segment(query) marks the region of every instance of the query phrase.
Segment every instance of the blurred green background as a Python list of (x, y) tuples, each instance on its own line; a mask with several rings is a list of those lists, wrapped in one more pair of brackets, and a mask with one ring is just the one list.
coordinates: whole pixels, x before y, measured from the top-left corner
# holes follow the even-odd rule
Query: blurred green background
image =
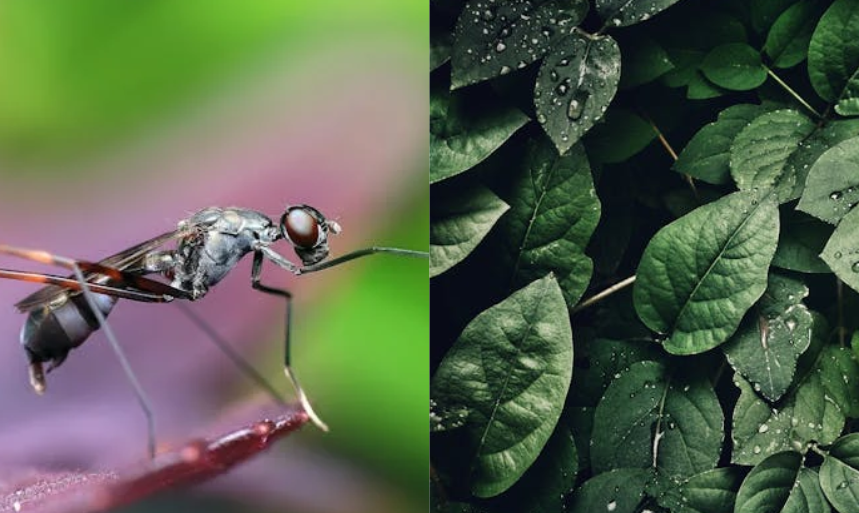
[[(368, 48), (393, 48), (409, 57), (395, 61), (404, 75), (423, 77), (414, 83), (425, 84), (429, 30), (427, 3), (396, 0), (248, 1), (235, 2), (204, 0), (122, 2), (114, 0), (43, 1), (5, 0), (0, 5), (0, 187), (14, 185), (16, 191), (62, 191), (67, 184), (96, 183), (107, 174), (124, 172), (92, 163), (156, 134), (169, 133), (169, 127), (187, 117), (192, 119), (217, 91), (241, 89), (249, 76), (275, 63), (288, 75), (290, 64), (311, 62), (318, 53), (368, 43)], [(305, 429), (299, 442), (369, 474), (403, 511), (426, 511), (429, 450), (427, 427), (429, 314), (426, 263), (373, 257), (356, 269), (337, 273), (336, 295), (315, 294), (312, 303), (302, 304), (302, 322), (296, 326), (295, 340), (313, 342), (294, 347), (300, 377), (315, 402), (324, 405), (325, 419), (331, 426), (349, 426), (324, 435)], [(426, 184), (426, 152), (417, 151), (400, 172), (415, 176), (397, 185), (395, 204), (362, 240), (418, 249), (427, 248), (429, 199)], [(134, 510), (211, 510), (210, 489), (203, 498), (198, 491), (137, 506)], [(264, 353), (254, 359), (269, 376), (280, 371), (279, 319), (273, 319)], [(230, 500), (223, 510), (250, 511), (254, 505)], [(36, 192), (25, 202), (34, 209), (40, 208), (41, 195)], [(343, 66), (362, 66), (352, 56)], [(425, 101), (414, 109), (424, 112), (427, 94), (420, 95)], [(153, 180), (161, 179), (158, 168), (151, 170)], [(259, 510), (284, 510), (269, 504)], [(306, 91), (283, 91), (287, 94), (313, 94)], [(419, 300), (402, 301), (404, 293)], [(288, 456), (291, 445), (279, 449)], [(415, 116), (425, 122), (426, 114)]]

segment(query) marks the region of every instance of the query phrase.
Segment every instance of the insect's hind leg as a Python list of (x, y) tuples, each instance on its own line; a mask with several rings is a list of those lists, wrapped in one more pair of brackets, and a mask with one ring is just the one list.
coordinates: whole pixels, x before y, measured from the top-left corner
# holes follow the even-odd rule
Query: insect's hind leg
[(318, 416), (313, 409), (311, 404), (299, 383), (291, 367), (290, 362), (291, 314), (292, 309), (291, 304), (292, 294), (284, 289), (280, 289), (267, 286), (261, 283), (261, 273), (264, 256), (262, 252), (256, 251), (254, 255), (251, 280), (253, 288), (262, 292), (278, 296), (284, 298), (286, 302), (285, 340), (284, 357), (284, 374), (293, 386), (297, 394), (302, 407), (316, 426), (323, 431), (327, 432), (329, 428)]
[(154, 414), (147, 397), (123, 350), (95, 299), (91, 290), (79, 266), (72, 260), (71, 265), (75, 277), (80, 283), (82, 292), (90, 309), (96, 318), (100, 328), (104, 330), (105, 335), (114, 351), (132, 387), (137, 400), (143, 410), (147, 424), (147, 447), (150, 458), (154, 458), (156, 449), (155, 435)]
[(173, 303), (202, 331), (206, 334), (210, 341), (243, 373), (268, 393), (276, 403), (283, 405), (287, 403), (271, 383), (270, 383), (220, 335), (186, 303), (176, 301)]

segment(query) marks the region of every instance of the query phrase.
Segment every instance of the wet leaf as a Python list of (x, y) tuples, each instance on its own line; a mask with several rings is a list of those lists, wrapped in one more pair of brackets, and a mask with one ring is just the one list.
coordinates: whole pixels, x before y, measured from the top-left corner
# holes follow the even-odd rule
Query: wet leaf
[(842, 115), (847, 116), (859, 114), (859, 48), (859, 23), (854, 22), (859, 14), (859, 4), (853, 0), (837, 0), (825, 11), (812, 35), (808, 51), (808, 72), (812, 85), (821, 98), (835, 104), (835, 111)]
[(841, 220), (824, 248), (821, 257), (837, 276), (846, 284), (855, 290), (859, 291), (859, 209), (854, 208)]
[(678, 482), (673, 480), (669, 481), (661, 488), (657, 500), (660, 505), (670, 511), (678, 513), (720, 513), (733, 511), (736, 495), (742, 481), (743, 473), (738, 467), (728, 467), (709, 470), (695, 475), (686, 480)]
[(430, 230), (430, 277), (440, 274), (463, 260), (483, 239), (502, 214), (510, 207), (483, 185), (475, 184), (466, 188), (458, 187), (449, 194), (434, 197)]
[(499, 223), (497, 240), (501, 247), (496, 251), (497, 266), (501, 268), (501, 281), (521, 286), (552, 272), (556, 275), (568, 305), (572, 306), (580, 299), (590, 280), (593, 268), (592, 260), (583, 253), (600, 218), (600, 204), (595, 192), (589, 165), (582, 146), (577, 144), (566, 156), (560, 156), (544, 137), (530, 142), (521, 160), (510, 165), (511, 188), (496, 193), (512, 207)]
[(836, 224), (848, 213), (859, 200), (859, 137), (855, 137), (839, 143), (824, 152), (817, 160), (809, 171), (804, 192), (797, 208), (829, 223)]
[(791, 68), (806, 59), (812, 34), (822, 11), (822, 3), (814, 0), (803, 0), (788, 7), (775, 21), (770, 29), (764, 46), (764, 50), (777, 68)]
[(570, 400), (576, 404), (596, 406), (611, 382), (619, 377), (624, 370), (634, 363), (647, 360), (658, 360), (662, 354), (657, 345), (648, 340), (614, 340), (602, 338), (597, 338), (586, 345), (588, 364), (586, 368), (577, 369), (570, 395)]
[(550, 52), (555, 44), (583, 19), (588, 9), (588, 0), (512, 0), (501, 2), (490, 0), (471, 0), (466, 5), (457, 21), (452, 58), (451, 87), (455, 89), (512, 72), (524, 68)]
[(649, 471), (643, 469), (625, 468), (602, 473), (588, 480), (577, 490), (571, 498), (569, 510), (573, 513), (597, 512), (628, 513), (635, 513), (639, 504), (643, 498), (646, 484), (651, 475)]
[(804, 115), (794, 110), (777, 110), (756, 118), (736, 136), (731, 148), (731, 159), (730, 163), (732, 176), (741, 190), (776, 188), (779, 200), (783, 202), (789, 199), (797, 182), (797, 177), (788, 172), (795, 169), (786, 165), (792, 154), (798, 150), (800, 142), (811, 134), (815, 128), (814, 123)]
[(722, 347), (731, 366), (753, 384), (756, 391), (772, 402), (779, 399), (787, 390), (793, 378), (798, 358), (810, 346), (812, 330), (812, 314), (802, 302), (809, 294), (808, 288), (800, 281), (775, 274), (770, 274), (767, 289), (758, 304), (748, 314), (733, 337)]
[(758, 464), (748, 475), (743, 482), (738, 493), (734, 513), (758, 513), (765, 511), (791, 513), (829, 513), (829, 508), (820, 486), (817, 472), (804, 466), (802, 457), (799, 453), (783, 452), (772, 456)]
[(730, 180), (730, 150), (735, 138), (740, 131), (754, 119), (767, 112), (767, 108), (758, 105), (744, 104), (738, 104), (721, 111), (717, 120), (702, 127), (689, 142), (680, 154), (673, 166), (674, 170), (712, 184), (724, 184)]
[(515, 292), (502, 302), (484, 311), (471, 321), (442, 361), (432, 380), (430, 397), (443, 407), (466, 407), (470, 414), (464, 426), (470, 444), (461, 450), (469, 454), (471, 490), (477, 497), (489, 497), (500, 494), (512, 486), (536, 460), (558, 422), (571, 378), (573, 353), (572, 336), (567, 308), (555, 277), (548, 275)]
[(822, 318), (815, 317), (812, 346), (800, 360), (798, 378), (790, 392), (779, 401), (772, 405), (757, 396), (752, 387), (742, 378), (735, 374), (734, 382), (740, 388), (741, 394), (734, 409), (732, 437), (734, 446), (731, 462), (743, 465), (757, 464), (770, 455), (786, 450), (804, 451), (808, 442), (814, 441), (825, 445), (833, 442), (842, 432), (847, 414), (857, 405), (857, 392), (855, 384), (859, 378), (859, 367), (846, 348), (825, 344), (828, 329)]
[(771, 265), (784, 269), (808, 273), (827, 273), (832, 271), (819, 256), (832, 233), (833, 227), (814, 218), (804, 213), (790, 209), (781, 213), (781, 220), (782, 228), (777, 249)]
[(452, 93), (436, 88), (432, 93), (430, 101), (430, 183), (434, 183), (466, 171), (482, 161), (498, 148), (514, 133), (528, 121), (528, 117), (513, 107), (498, 108), (491, 102), (485, 101), (485, 94), (476, 95), (472, 92)]
[(744, 43), (729, 43), (715, 48), (708, 53), (701, 64), (701, 69), (706, 77), (716, 85), (727, 89), (743, 91), (753, 89), (759, 86), (766, 80), (767, 74), (757, 50)]
[(645, 250), (638, 268), (634, 292), (635, 308), (642, 321), (651, 329), (668, 337), (662, 342), (665, 349), (674, 354), (693, 354), (706, 351), (725, 342), (736, 330), (746, 312), (760, 297), (766, 287), (767, 271), (776, 248), (779, 230), (778, 211), (772, 195), (762, 199), (753, 191), (741, 191), (699, 208), (663, 228), (653, 237)]
[(552, 53), (546, 57), (541, 65), (534, 91), (534, 99), (538, 120), (561, 154), (565, 153), (602, 117), (615, 94), (620, 76), (620, 51), (616, 42), (609, 36), (593, 38), (577, 32), (558, 42)]
[(786, 199), (791, 200), (800, 198), (803, 194), (807, 183), (807, 177), (813, 165), (825, 151), (841, 142), (859, 135), (859, 119), (843, 119), (828, 122), (823, 128), (817, 130), (810, 136), (800, 143), (796, 151), (791, 155), (785, 168), (786, 176), (796, 175), (796, 184), (792, 194)]
[(685, 478), (715, 467), (720, 455), (724, 436), (724, 417), (717, 398), (707, 378), (700, 373), (696, 376), (684, 375), (670, 369), (660, 362), (646, 361), (633, 364), (609, 385), (595, 412), (591, 450), (593, 471), (597, 473), (628, 467), (641, 468), (655, 468), (660, 474)]
[(595, 5), (598, 14), (605, 21), (606, 25), (619, 27), (631, 25), (645, 21), (666, 9), (679, 0), (596, 0)]
[(835, 507), (838, 512), (854, 512), (859, 511), (859, 473), (859, 433), (852, 433), (838, 439), (831, 447), (820, 468), (820, 485), (826, 497)]

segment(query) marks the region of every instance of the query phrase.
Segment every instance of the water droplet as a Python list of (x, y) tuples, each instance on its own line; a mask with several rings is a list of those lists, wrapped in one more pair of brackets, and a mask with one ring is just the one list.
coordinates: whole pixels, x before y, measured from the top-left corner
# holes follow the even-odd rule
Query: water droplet
[(569, 88), (567, 81), (564, 81), (559, 84), (556, 88), (556, 90), (555, 90), (557, 94), (562, 96), (566, 94), (568, 92)]
[(760, 454), (762, 450), (761, 447), (756, 445), (753, 449), (754, 454)]
[(568, 108), (567, 116), (572, 120), (577, 120), (581, 118), (584, 111), (584, 107), (589, 95), (586, 91), (578, 90), (570, 102)]
[(499, 53), (503, 52), (506, 48), (506, 43), (505, 45), (502, 41), (498, 41), (495, 47), (496, 52), (500, 52)]
[(615, 510), (617, 506), (617, 502), (613, 500), (606, 505), (607, 511), (611, 512)]
[(833, 256), (837, 259), (840, 259), (842, 257), (842, 253), (840, 251), (836, 251)]
[(859, 273), (859, 261), (857, 261), (851, 266), (851, 270), (854, 272)]
[(834, 191), (836, 192), (832, 192), (829, 197), (833, 200), (840, 200), (842, 196), (842, 193), (839, 191)]
[(766, 433), (768, 430), (769, 429), (767, 424), (763, 424), (759, 426), (758, 431), (760, 433)]
[(511, 70), (511, 68), (505, 65), (500, 69), (500, 74), (503, 75), (504, 75), (510, 72)]
[(486, 9), (483, 13), (482, 16), (485, 21), (491, 21), (495, 19), (495, 15), (494, 10), (490, 9)]
[(836, 489), (840, 489), (839, 490), (847, 488), (849, 485), (849, 481), (845, 481), (847, 480), (843, 481), (836, 486)]
[[(540, 124), (545, 124), (547, 120), (545, 115), (541, 114), (539, 115), (538, 115), (537, 119)], [(616, 377), (619, 377), (619, 375), (616, 375)]]

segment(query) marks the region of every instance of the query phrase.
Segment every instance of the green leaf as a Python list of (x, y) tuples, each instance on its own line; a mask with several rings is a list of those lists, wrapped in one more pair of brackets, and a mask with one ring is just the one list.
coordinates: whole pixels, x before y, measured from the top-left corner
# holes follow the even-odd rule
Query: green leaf
[(563, 414), (552, 435), (536, 461), (513, 487), (493, 501), (498, 504), (500, 511), (515, 511), (521, 513), (553, 513), (563, 510), (566, 495), (574, 489), (578, 468), (578, 457), (573, 433)]
[(734, 513), (752, 513), (773, 512), (796, 513), (829, 513), (829, 508), (818, 481), (817, 472), (802, 465), (803, 458), (799, 453), (783, 452), (771, 456), (759, 464), (751, 471), (743, 482), (738, 493)]
[(570, 397), (572, 404), (596, 406), (611, 382), (619, 376), (621, 372), (634, 363), (647, 360), (658, 360), (662, 354), (657, 345), (649, 341), (639, 340), (614, 340), (602, 338), (598, 338), (585, 345), (588, 361), (587, 367), (576, 370)]
[(852, 433), (840, 438), (833, 444), (820, 469), (820, 481), (821, 487), (826, 497), (840, 513), (852, 513), (859, 512), (859, 433)]
[(534, 90), (534, 101), (538, 120), (561, 154), (565, 153), (602, 117), (615, 94), (620, 76), (620, 51), (616, 42), (609, 35), (593, 38), (576, 32), (558, 42), (552, 53), (546, 57), (541, 65)]
[(434, 196), (430, 229), (430, 277), (437, 276), (463, 260), (482, 240), (509, 206), (483, 185), (476, 184), (468, 188), (459, 187), (444, 196)]
[(687, 88), (687, 98), (694, 100), (702, 100), (716, 98), (728, 93), (728, 91), (710, 82), (703, 74), (700, 69), (696, 69), (693, 73), (689, 81)]
[(591, 450), (592, 468), (597, 473), (626, 467), (645, 468), (652, 467), (667, 476), (689, 477), (714, 467), (719, 460), (724, 434), (724, 417), (717, 398), (707, 378), (699, 373), (696, 377), (669, 370), (663, 363), (646, 361), (633, 364), (610, 384), (595, 411)]
[(749, 3), (751, 24), (754, 30), (759, 33), (765, 32), (774, 22), (777, 18), (794, 0), (758, 0)]
[(788, 7), (775, 21), (770, 29), (764, 46), (764, 50), (777, 68), (791, 68), (806, 59), (812, 34), (822, 11), (822, 3), (815, 0), (803, 0)]
[(786, 200), (792, 200), (800, 198), (803, 194), (805, 189), (809, 172), (815, 163), (825, 151), (841, 142), (859, 135), (859, 119), (832, 120), (821, 129), (817, 130), (809, 137), (803, 141), (789, 159), (785, 169), (785, 176), (796, 176), (796, 184), (792, 193)]
[(841, 434), (846, 416), (857, 404), (855, 384), (859, 377), (859, 367), (846, 348), (825, 344), (827, 327), (821, 318), (815, 317), (812, 346), (800, 361), (800, 368), (804, 360), (808, 362), (807, 367), (798, 372), (799, 378), (794, 387), (782, 400), (772, 405), (757, 397), (748, 383), (736, 374), (734, 380), (742, 392), (734, 410), (732, 437), (734, 444), (732, 463), (745, 465), (758, 463), (768, 456), (783, 450), (804, 451), (808, 442), (815, 441), (824, 445), (832, 442)]
[(478, 497), (494, 496), (510, 488), (535, 461), (552, 433), (560, 416), (571, 378), (573, 353), (572, 336), (567, 308), (555, 277), (549, 275), (510, 295), (507, 299), (483, 312), (470, 322), (441, 363), (431, 383), (431, 398), (444, 407), (466, 407), (470, 414), (463, 429), (467, 431), (469, 445), (461, 448), (471, 457), (471, 492)]
[(623, 71), (620, 78), (619, 89), (626, 89), (649, 83), (673, 69), (674, 66), (664, 48), (654, 40), (645, 36), (629, 42), (626, 46), (622, 41), (620, 45), (623, 65)]
[(853, 208), (841, 221), (833, 233), (820, 256), (832, 270), (842, 281), (855, 290), (859, 291), (859, 209)]
[(476, 94), (472, 92), (452, 93), (437, 89), (432, 92), (430, 100), (430, 183), (435, 183), (463, 172), (475, 166), (497, 149), (514, 133), (528, 121), (528, 117), (513, 107), (499, 108), (491, 98), (487, 99), (485, 93)]
[(846, 215), (859, 200), (859, 137), (855, 137), (839, 143), (824, 152), (814, 164), (808, 174), (805, 190), (797, 208), (829, 223), (836, 224)]
[(683, 481), (668, 480), (662, 485), (656, 498), (659, 505), (675, 513), (721, 513), (733, 511), (736, 495), (742, 481), (743, 473), (738, 467), (727, 467), (714, 469), (703, 472)]
[(593, 477), (584, 483), (574, 494), (571, 498), (569, 510), (575, 513), (588, 512), (635, 513), (639, 504), (643, 498), (646, 484), (652, 473), (646, 470), (633, 468), (625, 468), (610, 471)]
[(826, 10), (813, 33), (808, 50), (808, 72), (812, 85), (817, 93), (825, 100), (835, 104), (835, 111), (844, 116), (859, 114), (859, 58), (859, 22), (859, 3), (854, 0), (837, 0)]
[(586, 144), (590, 158), (598, 162), (607, 163), (620, 163), (639, 153), (656, 137), (656, 133), (651, 125), (639, 116), (623, 109), (617, 108), (608, 111), (603, 121), (595, 125), (587, 137)]
[(616, 27), (633, 25), (648, 20), (655, 15), (666, 9), (679, 0), (596, 0), (595, 5), (597, 12), (607, 25)]
[(704, 352), (725, 342), (736, 330), (745, 313), (760, 297), (766, 287), (768, 267), (775, 251), (779, 231), (778, 212), (773, 196), (761, 200), (754, 191), (741, 191), (699, 208), (663, 228), (653, 237), (645, 250), (638, 268), (634, 294), (635, 308), (642, 321), (651, 329), (668, 337), (663, 343), (665, 349), (674, 354), (692, 354)]
[(600, 204), (595, 192), (588, 161), (581, 145), (577, 145), (566, 156), (559, 156), (545, 137), (530, 141), (521, 161), (511, 163), (507, 171), (510, 175), (510, 189), (494, 191), (512, 207), (499, 223), (497, 240), (501, 246), (496, 252), (498, 265), (504, 274), (498, 279), (520, 287), (553, 271), (557, 277), (568, 305), (573, 306), (582, 296), (590, 280), (594, 264), (584, 251), (600, 217)]
[(465, 6), (457, 22), (452, 57), (451, 85), (454, 89), (506, 74), (512, 71), (524, 68), (550, 52), (555, 44), (583, 19), (588, 10), (588, 0), (510, 0), (503, 2), (490, 2), (486, 0), (471, 0)]
[(715, 48), (708, 53), (701, 64), (701, 69), (706, 77), (715, 84), (726, 89), (743, 91), (753, 89), (759, 86), (766, 80), (767, 74), (762, 64), (758, 51), (744, 43), (729, 43)]
[(777, 249), (771, 265), (785, 269), (808, 273), (827, 273), (831, 270), (819, 256), (833, 231), (833, 227), (806, 214), (791, 209), (781, 212), (781, 220), (782, 228)]
[(756, 391), (771, 401), (778, 400), (787, 390), (793, 378), (799, 356), (810, 346), (812, 330), (812, 314), (801, 301), (809, 295), (808, 287), (798, 280), (771, 273), (766, 291), (757, 306), (750, 311), (731, 340), (722, 347), (731, 366), (753, 384)]
[(731, 159), (730, 164), (732, 175), (741, 190), (776, 187), (780, 201), (787, 201), (791, 195), (797, 182), (797, 177), (787, 172), (794, 169), (786, 165), (788, 160), (799, 147), (800, 142), (811, 134), (815, 128), (814, 123), (801, 113), (793, 110), (778, 110), (763, 115), (755, 119), (737, 135), (731, 148)]
[(767, 111), (765, 107), (758, 105), (740, 104), (729, 107), (720, 113), (717, 120), (702, 127), (689, 142), (680, 154), (672, 167), (675, 171), (712, 184), (724, 184), (730, 180), (730, 150), (735, 138), (740, 131), (754, 119)]

